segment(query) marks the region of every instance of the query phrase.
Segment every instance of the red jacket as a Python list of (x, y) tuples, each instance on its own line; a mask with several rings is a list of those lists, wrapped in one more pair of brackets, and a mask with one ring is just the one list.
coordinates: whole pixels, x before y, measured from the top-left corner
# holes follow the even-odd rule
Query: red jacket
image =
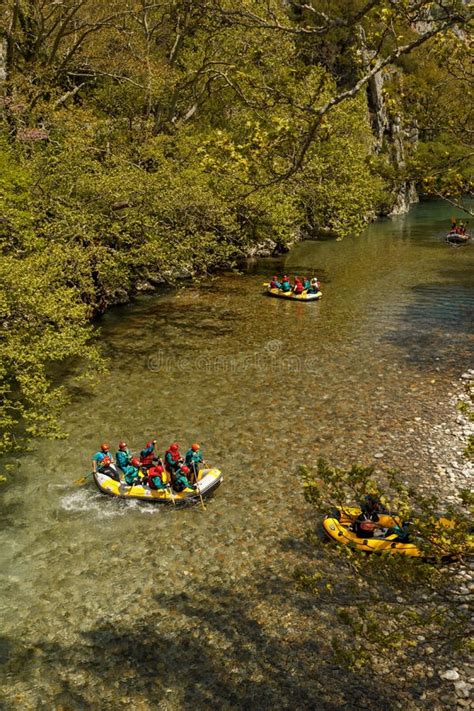
[(167, 471), (174, 471), (177, 467), (178, 463), (183, 459), (179, 451), (180, 450), (172, 450), (170, 447), (165, 453), (165, 460), (164, 464)]
[(163, 483), (163, 475), (165, 471), (161, 464), (153, 467), (148, 470), (148, 480), (147, 482), (150, 488), (155, 489), (157, 488), (152, 481), (153, 477), (159, 477)]

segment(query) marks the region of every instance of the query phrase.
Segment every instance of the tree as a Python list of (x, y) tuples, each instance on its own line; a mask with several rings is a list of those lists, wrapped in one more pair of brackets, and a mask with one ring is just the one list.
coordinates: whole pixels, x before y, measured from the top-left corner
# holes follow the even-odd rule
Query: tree
[(403, 64), (403, 70), (394, 79), (390, 94), (399, 105), (399, 109), (416, 124), (420, 139), (420, 145), (412, 160), (407, 163), (407, 171), (420, 185), (426, 194), (442, 198), (459, 208), (472, 215), (472, 211), (462, 201), (463, 195), (474, 195), (473, 173), (472, 126), (472, 71), (470, 59), (472, 52), (472, 41), (466, 27), (466, 31), (452, 31), (438, 38), (432, 47), (419, 51), (416, 64), (407, 57)]
[(1, 168), (0, 196), (4, 207), (0, 229), (0, 311), (2, 326), (2, 335), (0, 341), (0, 390), (2, 397), (0, 412), (0, 455), (25, 446), (29, 436), (58, 436), (61, 432), (56, 418), (67, 399), (66, 389), (52, 382), (50, 367), (53, 362), (70, 361), (76, 364), (76, 375), (80, 378), (91, 378), (94, 373), (103, 369), (103, 362), (96, 345), (91, 344), (92, 328), (88, 323), (90, 313), (74, 284), (68, 281), (70, 273), (88, 275), (80, 249), (64, 251), (60, 245), (48, 242), (38, 234), (31, 194), (31, 176), (17, 165), (7, 149), (0, 153)]
[[(324, 116), (340, 103), (356, 96), (373, 77), (400, 58), (413, 52), (431, 39), (455, 26), (465, 26), (472, 18), (472, 10), (459, 0), (447, 3), (420, 2), (398, 3), (382, 0), (370, 0), (366, 3), (359, 3), (354, 7), (343, 2), (337, 9), (346, 10), (348, 15), (328, 14), (328, 3), (322, 2), (303, 3), (297, 2), (291, 3), (297, 18), (282, 19), (270, 2), (266, 3), (266, 14), (255, 12), (251, 2), (243, 4), (243, 8), (238, 10), (230, 9), (223, 3), (217, 2), (221, 14), (242, 26), (264, 29), (305, 38), (331, 37), (331, 31), (345, 29), (344, 45), (359, 55), (359, 71), (351, 71), (346, 85), (325, 101), (320, 102), (318, 94), (306, 105), (307, 127), (294, 152), (293, 160), (287, 169), (274, 179), (285, 179), (302, 168), (305, 157), (320, 127)], [(362, 54), (369, 55), (369, 61), (362, 61)]]
[[(462, 40), (471, 12), (463, 2), (394, 2), (389, 0), (292, 2), (244, 0), (237, 6), (229, 0), (114, 0), (105, 3), (88, 0), (6, 0), (0, 23), (0, 55), (2, 160), (6, 170), (2, 185), (3, 210), (1, 270), (11, 288), (2, 295), (6, 322), (4, 389), (8, 401), (3, 416), (9, 443), (15, 428), (29, 419), (31, 433), (52, 429), (57, 409), (47, 374), (49, 362), (84, 355), (93, 367), (99, 367), (97, 351), (89, 342), (88, 320), (111, 304), (125, 301), (143, 279), (155, 283), (234, 264), (263, 241), (281, 249), (298, 237), (329, 229), (339, 237), (356, 234), (386, 201), (393, 175), (373, 159), (374, 143), (365, 93), (368, 84), (382, 73), (403, 72), (403, 79), (393, 79), (393, 93), (406, 84), (408, 97), (400, 109), (414, 121), (427, 123), (423, 141), (431, 155), (456, 134), (449, 184), (458, 183), (458, 193), (466, 183), (457, 179), (467, 128), (460, 123), (437, 135), (428, 129), (437, 123), (438, 114), (416, 98), (422, 78), (403, 61), (423, 47), (425, 66), (433, 67), (430, 53), (438, 52), (443, 66), (438, 85), (447, 71), (452, 82), (466, 80), (441, 43), (452, 29)], [(33, 343), (25, 370), (31, 384), (30, 393), (11, 356), (11, 344), (27, 352), (18, 327), (23, 316), (29, 326), (24, 330)], [(428, 185), (436, 162), (420, 157), (402, 170)], [(19, 259), (33, 272), (35, 288), (14, 286), (12, 275), (19, 271), (18, 284), (24, 284)], [(461, 88), (452, 89), (461, 104)], [(53, 300), (61, 306), (53, 313)]]

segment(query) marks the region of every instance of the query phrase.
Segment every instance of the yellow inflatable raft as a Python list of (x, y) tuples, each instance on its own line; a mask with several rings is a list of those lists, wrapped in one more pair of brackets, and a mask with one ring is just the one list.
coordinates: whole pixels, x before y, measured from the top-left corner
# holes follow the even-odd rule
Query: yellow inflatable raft
[[(360, 512), (360, 508), (338, 508), (334, 513), (326, 516), (322, 523), (324, 533), (331, 539), (341, 544), (350, 546), (352, 548), (370, 553), (380, 553), (399, 554), (414, 557), (421, 557), (425, 554), (417, 547), (416, 542), (402, 542), (397, 540), (397, 535), (388, 531), (392, 526), (400, 525), (400, 519), (394, 515), (379, 513), (379, 519), (372, 537), (362, 538), (350, 529)], [(438, 522), (440, 526), (449, 527), (453, 526), (453, 522), (441, 517)]]
[(296, 294), (291, 291), (285, 292), (279, 289), (269, 287), (266, 292), (271, 296), (284, 299), (302, 301), (306, 302), (319, 300), (322, 296), (321, 290), (316, 293), (309, 293), (306, 291), (300, 294)]
[(221, 471), (216, 468), (202, 469), (198, 472), (197, 490), (186, 489), (179, 493), (169, 488), (165, 490), (158, 490), (152, 489), (146, 485), (138, 484), (130, 486), (120, 480), (117, 471), (117, 478), (98, 472), (93, 474), (94, 480), (101, 493), (124, 499), (135, 499), (160, 504), (169, 504), (173, 505), (192, 504), (199, 502), (201, 497), (207, 496), (219, 486), (223, 478)]

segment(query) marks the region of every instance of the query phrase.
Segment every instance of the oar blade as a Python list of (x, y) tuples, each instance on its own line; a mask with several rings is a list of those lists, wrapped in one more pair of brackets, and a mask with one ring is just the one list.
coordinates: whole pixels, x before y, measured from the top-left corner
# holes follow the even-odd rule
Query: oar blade
[(92, 473), (90, 473), (78, 479), (73, 482), (73, 485), (78, 486), (80, 486), (86, 483), (89, 477), (92, 476)]

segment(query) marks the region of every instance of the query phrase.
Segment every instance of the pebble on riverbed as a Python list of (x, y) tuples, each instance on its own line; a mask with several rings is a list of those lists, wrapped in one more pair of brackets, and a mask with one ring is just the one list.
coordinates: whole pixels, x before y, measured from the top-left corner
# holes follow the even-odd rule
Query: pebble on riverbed
[(443, 679), (451, 681), (457, 681), (459, 678), (459, 674), (456, 670), (452, 669), (441, 672), (439, 672), (439, 676)]

